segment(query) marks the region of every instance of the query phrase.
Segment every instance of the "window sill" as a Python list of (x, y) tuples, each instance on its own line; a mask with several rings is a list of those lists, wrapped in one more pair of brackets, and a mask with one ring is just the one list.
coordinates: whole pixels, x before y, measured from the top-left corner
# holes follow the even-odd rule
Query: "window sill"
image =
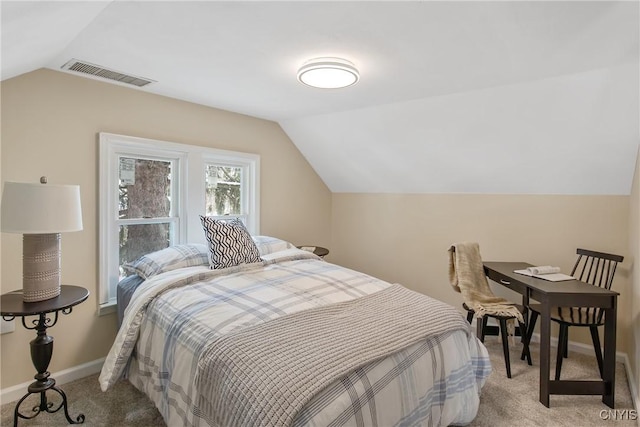
[(115, 301), (109, 301), (109, 302), (102, 304), (99, 305), (98, 312), (98, 316), (102, 316), (114, 313), (118, 312), (117, 311), (117, 305)]

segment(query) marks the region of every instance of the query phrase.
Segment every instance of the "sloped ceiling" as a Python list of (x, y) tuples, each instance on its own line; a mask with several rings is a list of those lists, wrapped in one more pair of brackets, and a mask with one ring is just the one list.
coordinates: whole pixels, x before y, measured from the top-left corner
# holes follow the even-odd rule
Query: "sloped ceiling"
[[(333, 192), (579, 194), (629, 194), (639, 141), (639, 2), (524, 2), (391, 1), (387, 2), (127, 2), (2, 2), (2, 80), (44, 67), (57, 70), (72, 58), (157, 81), (139, 90), (277, 121)], [(361, 82), (342, 90), (318, 90), (299, 84), (294, 75), (304, 61), (319, 56), (337, 56), (351, 60), (360, 70)]]

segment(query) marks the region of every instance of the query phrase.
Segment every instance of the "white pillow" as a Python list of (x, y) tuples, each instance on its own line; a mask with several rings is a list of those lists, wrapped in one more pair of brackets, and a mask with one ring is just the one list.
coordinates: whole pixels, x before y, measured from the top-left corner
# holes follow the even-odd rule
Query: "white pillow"
[(261, 256), (280, 251), (292, 248), (295, 246), (289, 242), (274, 237), (268, 236), (252, 236)]
[(172, 246), (143, 256), (139, 258), (134, 262), (123, 265), (124, 270), (129, 274), (136, 274), (142, 278), (147, 279), (155, 275), (175, 269), (209, 264), (206, 244), (185, 244)]

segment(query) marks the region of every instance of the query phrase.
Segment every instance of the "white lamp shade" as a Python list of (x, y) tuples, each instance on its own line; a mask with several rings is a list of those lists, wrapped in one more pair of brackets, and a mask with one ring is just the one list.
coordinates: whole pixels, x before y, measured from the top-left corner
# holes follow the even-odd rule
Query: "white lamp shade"
[(62, 185), (30, 183), (5, 182), (2, 196), (1, 209), (1, 228), (3, 232), (30, 234), (41, 234), (77, 231), (82, 230), (83, 227), (79, 185)]

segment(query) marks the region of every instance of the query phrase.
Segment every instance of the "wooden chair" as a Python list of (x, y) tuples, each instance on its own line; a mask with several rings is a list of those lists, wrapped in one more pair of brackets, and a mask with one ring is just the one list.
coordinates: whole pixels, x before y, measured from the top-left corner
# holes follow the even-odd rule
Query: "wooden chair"
[[(455, 291), (461, 293), (464, 299), (463, 306), (467, 312), (467, 319), (470, 324), (476, 313), (472, 307), (480, 307), (484, 305), (483, 316), (478, 318), (477, 329), (477, 336), (483, 342), (488, 329), (487, 322), (489, 316), (497, 319), (500, 325), (507, 377), (511, 379), (510, 359), (509, 355), (507, 321), (513, 319), (526, 319), (526, 308), (520, 305), (516, 305), (500, 297), (496, 297), (490, 287), (482, 264), (482, 260), (478, 242), (462, 242), (451, 245), (449, 249), (449, 279)], [(532, 364), (526, 340), (523, 339), (523, 356), (527, 357), (529, 365)], [(519, 321), (519, 331), (526, 331), (525, 325)], [(513, 306), (520, 312), (521, 316), (512, 310)]]
[[(477, 335), (481, 342), (484, 342), (485, 335), (497, 335), (497, 333), (493, 333), (490, 326), (486, 325), (489, 317), (494, 318), (499, 321), (499, 328), (502, 341), (503, 350), (507, 377), (511, 379), (510, 359), (508, 341), (507, 321), (516, 317), (493, 315), (487, 314), (477, 320)], [(518, 322), (519, 325), (516, 329), (516, 335), (518, 335), (518, 331), (522, 331), (521, 340), (523, 343), (523, 355), (522, 359), (527, 358), (528, 365), (532, 365), (531, 357), (528, 346), (525, 341), (525, 336), (524, 332), (526, 329), (524, 323)], [(463, 303), (463, 307), (467, 312), (467, 319), (470, 325), (475, 314), (475, 311)], [(523, 305), (515, 305), (526, 319), (526, 311)]]
[[(603, 325), (603, 311), (598, 308), (590, 307), (552, 307), (551, 312), (551, 319), (560, 325), (559, 331), (555, 379), (559, 381), (563, 358), (568, 357), (568, 326), (589, 327), (601, 377), (603, 370), (603, 360), (598, 331), (597, 327)], [(610, 254), (583, 249), (577, 249), (578, 258), (570, 274), (576, 279), (605, 289), (610, 290), (618, 263), (623, 261), (624, 257), (619, 255)], [(526, 336), (526, 343), (530, 342), (538, 316), (542, 312), (539, 304), (530, 304), (531, 315)], [(521, 360), (526, 356), (523, 350)], [(561, 286), (561, 282), (557, 284)]]

